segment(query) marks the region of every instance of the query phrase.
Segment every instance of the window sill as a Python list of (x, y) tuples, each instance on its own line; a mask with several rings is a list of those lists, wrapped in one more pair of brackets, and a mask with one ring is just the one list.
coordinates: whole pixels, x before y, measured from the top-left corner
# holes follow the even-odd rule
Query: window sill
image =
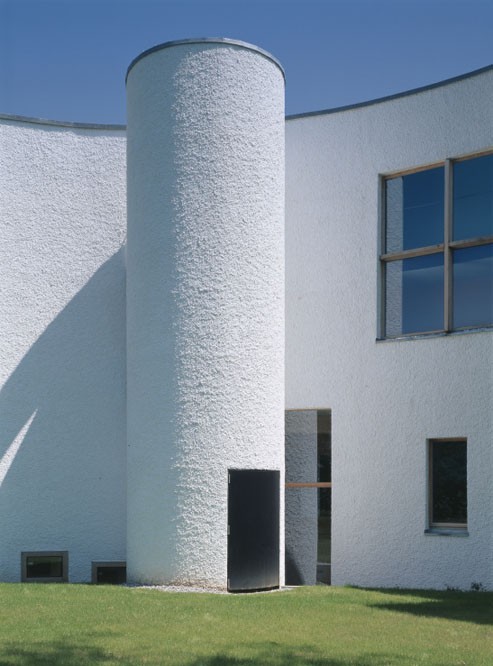
[(436, 536), (459, 537), (461, 538), (470, 536), (466, 528), (434, 528), (429, 528), (424, 530), (425, 536)]
[(404, 334), (399, 336), (376, 338), (376, 343), (386, 343), (435, 338), (452, 337), (468, 334), (482, 333), (489, 332), (489, 333), (493, 332), (493, 326), (485, 326), (481, 327), (457, 329), (449, 332), (441, 331), (426, 332), (410, 334)]
[(50, 584), (59, 583), (63, 584), (64, 583), (68, 583), (68, 579), (64, 578), (56, 577), (30, 577), (28, 578), (24, 578), (20, 581), (23, 583), (30, 583), (43, 584), (45, 583)]

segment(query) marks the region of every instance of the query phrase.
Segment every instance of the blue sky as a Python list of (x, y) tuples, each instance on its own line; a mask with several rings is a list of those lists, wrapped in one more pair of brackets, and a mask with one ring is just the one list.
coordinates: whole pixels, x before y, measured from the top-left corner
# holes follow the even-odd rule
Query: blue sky
[(493, 0), (0, 0), (0, 113), (85, 122), (125, 123), (125, 75), (128, 64), (139, 53), (156, 44), (171, 40), (192, 37), (229, 37), (253, 43), (269, 51), (280, 60), (286, 71), (286, 113), (290, 114), (324, 109), (364, 101), (435, 82), (491, 64), (493, 60)]

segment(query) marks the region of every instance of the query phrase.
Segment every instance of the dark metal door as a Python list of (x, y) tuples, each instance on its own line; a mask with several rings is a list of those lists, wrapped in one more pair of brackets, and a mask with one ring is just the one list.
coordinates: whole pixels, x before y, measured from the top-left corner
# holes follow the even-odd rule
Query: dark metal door
[(279, 513), (280, 471), (264, 470), (229, 470), (228, 501), (228, 591), (257, 590), (279, 587)]

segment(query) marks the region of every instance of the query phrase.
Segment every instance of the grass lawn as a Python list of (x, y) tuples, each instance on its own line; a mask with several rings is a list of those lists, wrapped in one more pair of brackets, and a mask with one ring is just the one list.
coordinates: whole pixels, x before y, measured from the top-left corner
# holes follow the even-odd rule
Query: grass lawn
[(493, 593), (475, 592), (469, 593), (391, 590), (383, 591), (347, 588), (313, 587), (275, 593), (240, 595), (183, 594), (121, 587), (74, 585), (0, 584), (0, 666), (6, 665), (145, 664), (200, 666), (252, 665), (278, 666), (283, 665), (366, 666), (432, 664), (438, 666), (493, 665)]

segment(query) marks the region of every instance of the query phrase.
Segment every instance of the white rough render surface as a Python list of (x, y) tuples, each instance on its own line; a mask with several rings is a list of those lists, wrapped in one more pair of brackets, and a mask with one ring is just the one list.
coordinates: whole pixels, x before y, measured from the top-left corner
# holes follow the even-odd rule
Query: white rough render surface
[[(170, 60), (163, 70), (157, 53), (134, 65), (128, 84), (139, 87), (129, 104), (135, 134), (130, 135), (130, 153), (144, 138), (138, 123), (157, 129), (136, 161), (130, 188), (140, 193), (131, 203), (135, 252), (130, 253), (129, 419), (130, 555), (139, 578), (153, 579), (160, 558), (179, 582), (224, 587), (226, 566), (226, 468), (231, 467), (282, 468), (282, 346), (282, 298), (278, 291), (282, 263), (282, 110), (270, 121), (283, 95), (280, 74), (269, 60), (245, 49), (208, 47), (200, 54), (191, 49), (179, 68)], [(286, 326), (286, 407), (332, 409), (333, 464), (332, 579), (335, 584), (469, 588), (473, 582), (493, 589), (493, 424), (492, 331), (408, 341), (377, 342), (379, 176), (488, 148), (492, 142), (493, 75), (491, 71), (431, 90), (361, 108), (287, 121)], [(69, 550), (70, 581), (90, 581), (91, 560), (124, 560), (126, 555), (125, 426), (125, 274), (123, 245), (125, 230), (125, 132), (0, 120), (0, 580), (19, 581), (21, 550)], [(468, 437), (468, 537), (427, 536), (426, 439), (453, 436)], [(245, 135), (234, 150), (229, 132), (242, 99), (245, 103)], [(209, 62), (198, 79), (195, 57)], [(157, 111), (171, 92), (175, 106)], [(272, 249), (269, 257), (256, 251), (261, 244)], [(224, 90), (216, 77), (220, 69), (226, 75)], [(171, 283), (171, 291), (146, 288)], [(271, 349), (256, 346), (260, 335)]]
[[(224, 588), (227, 584), (227, 468), (279, 469), (284, 488), (284, 82), (279, 68), (265, 56), (235, 45), (202, 43), (179, 45), (149, 54), (134, 65), (128, 76), (128, 215), (127, 340), (128, 450), (128, 580)], [(284, 580), (281, 556), (281, 585)]]
[(125, 235), (125, 137), (123, 131), (94, 130), (2, 120), (0, 126), (0, 530), (0, 581), (19, 581), (22, 550), (69, 550), (71, 581), (90, 581), (92, 560), (125, 560), (125, 284), (122, 246)]
[[(334, 584), (443, 588), (449, 586), (469, 589), (474, 582), (493, 589), (493, 487), (492, 480), (493, 402), (493, 331), (487, 331), (416, 340), (377, 342), (378, 290), (379, 176), (488, 148), (492, 145), (493, 72), (489, 71), (439, 88), (356, 109), (287, 121), (286, 334), (287, 408), (297, 409), (313, 407), (332, 409), (332, 580)], [(468, 537), (425, 536), (427, 524), (427, 438), (466, 437), (468, 448)]]

